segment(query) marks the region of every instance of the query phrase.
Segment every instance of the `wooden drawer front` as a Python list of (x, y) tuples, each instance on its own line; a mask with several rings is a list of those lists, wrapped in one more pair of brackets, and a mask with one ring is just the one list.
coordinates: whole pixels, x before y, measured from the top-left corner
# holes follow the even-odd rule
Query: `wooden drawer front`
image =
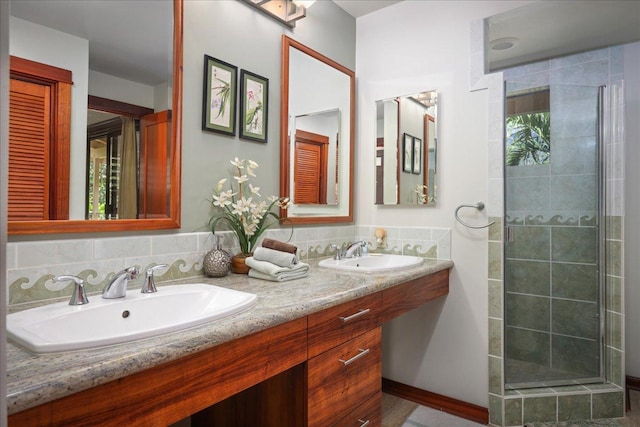
[(308, 427), (322, 427), (334, 425), (354, 409), (381, 391), (381, 326), (355, 338), (308, 361)]
[(381, 427), (382, 423), (382, 413), (381, 402), (382, 392), (379, 392), (350, 413), (332, 427)]
[(308, 317), (308, 357), (312, 358), (357, 336), (380, 325), (379, 320), (382, 299), (381, 291), (313, 314)]
[(380, 321), (384, 323), (424, 304), (429, 301), (449, 293), (449, 269), (412, 280), (382, 291), (382, 302), (383, 306)]

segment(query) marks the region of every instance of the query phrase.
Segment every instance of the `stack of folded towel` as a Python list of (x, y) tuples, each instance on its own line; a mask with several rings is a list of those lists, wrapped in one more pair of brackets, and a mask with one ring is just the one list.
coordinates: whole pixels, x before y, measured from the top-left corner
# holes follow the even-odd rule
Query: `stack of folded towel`
[(299, 260), (297, 256), (297, 248), (289, 244), (271, 239), (264, 239), (261, 247), (256, 248), (252, 257), (248, 257), (245, 261), (250, 268), (248, 275), (251, 277), (267, 280), (281, 282), (306, 277), (309, 272), (309, 265)]

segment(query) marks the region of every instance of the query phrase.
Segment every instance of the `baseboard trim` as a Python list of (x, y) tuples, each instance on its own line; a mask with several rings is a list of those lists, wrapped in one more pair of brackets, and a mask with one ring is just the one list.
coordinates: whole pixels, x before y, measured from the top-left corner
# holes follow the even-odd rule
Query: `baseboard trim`
[(382, 378), (382, 391), (389, 394), (429, 407), (440, 410), (459, 417), (483, 424), (488, 424), (489, 416), (488, 409), (480, 406), (435, 393), (397, 382), (386, 378)]
[(640, 390), (640, 378), (627, 375), (625, 379), (626, 379), (626, 387), (630, 389), (636, 390)]
[(627, 375), (625, 378), (625, 401), (626, 411), (631, 411), (630, 390), (640, 391), (640, 378)]

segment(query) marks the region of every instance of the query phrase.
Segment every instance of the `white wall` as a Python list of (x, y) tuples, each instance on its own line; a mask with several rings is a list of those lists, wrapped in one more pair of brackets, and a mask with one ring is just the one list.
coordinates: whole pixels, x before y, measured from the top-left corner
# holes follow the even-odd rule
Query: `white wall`
[[(150, 86), (120, 78), (92, 70), (89, 73), (88, 90), (88, 94), (100, 97), (154, 109), (154, 93), (155, 87)], [(162, 86), (166, 89), (167, 85), (158, 85)]]
[(640, 209), (640, 188), (637, 184), (640, 180), (640, 169), (636, 166), (640, 157), (640, 102), (640, 42), (625, 45), (624, 53), (625, 59), (624, 66), (625, 86), (625, 162), (625, 229), (624, 267), (625, 287), (625, 324), (626, 328), (625, 345), (626, 374), (635, 377), (640, 377), (640, 310), (640, 269), (638, 265), (638, 255), (640, 251), (640, 222), (638, 221)]
[(86, 158), (86, 136), (87, 116), (86, 112), (88, 84), (89, 44), (87, 40), (13, 17), (10, 17), (10, 44), (9, 51), (11, 55), (72, 71), (73, 84), (71, 98), (71, 141), (69, 211), (69, 219), (84, 219), (85, 180)]
[[(487, 230), (468, 230), (454, 221), (453, 212), (458, 205), (487, 200), (487, 173), (488, 95), (485, 91), (470, 92), (470, 25), (473, 21), (520, 6), (529, 2), (475, 1), (405, 1), (359, 18), (357, 22), (356, 70), (358, 79), (357, 97), (358, 113), (357, 119), (356, 196), (356, 221), (358, 225), (406, 225), (452, 228), (452, 258), (455, 264), (451, 274), (450, 294), (396, 320), (383, 329), (383, 376), (397, 381), (486, 407), (488, 403), (487, 334)], [(438, 89), (438, 201), (436, 208), (371, 206), (374, 195), (375, 100)], [(466, 219), (472, 223), (485, 223), (485, 215), (465, 211)]]

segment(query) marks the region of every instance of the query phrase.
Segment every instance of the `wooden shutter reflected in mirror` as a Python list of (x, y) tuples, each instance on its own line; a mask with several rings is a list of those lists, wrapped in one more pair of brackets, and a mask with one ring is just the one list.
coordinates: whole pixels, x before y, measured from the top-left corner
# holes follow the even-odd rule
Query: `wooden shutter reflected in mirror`
[(51, 140), (50, 129), (50, 88), (43, 85), (11, 79), (10, 90), (10, 111), (9, 132), (10, 136), (9, 151), (9, 166), (8, 220), (37, 220), (49, 218), (49, 195), (48, 176), (49, 148)]
[(10, 72), (9, 163), (8, 221), (26, 221), (68, 218), (69, 184), (69, 159), (71, 95), (71, 72), (66, 70), (12, 56), (10, 60)]
[(329, 137), (322, 135), (302, 130), (296, 130), (295, 139), (294, 182), (294, 203), (299, 204), (327, 204), (327, 169), (328, 157)]

